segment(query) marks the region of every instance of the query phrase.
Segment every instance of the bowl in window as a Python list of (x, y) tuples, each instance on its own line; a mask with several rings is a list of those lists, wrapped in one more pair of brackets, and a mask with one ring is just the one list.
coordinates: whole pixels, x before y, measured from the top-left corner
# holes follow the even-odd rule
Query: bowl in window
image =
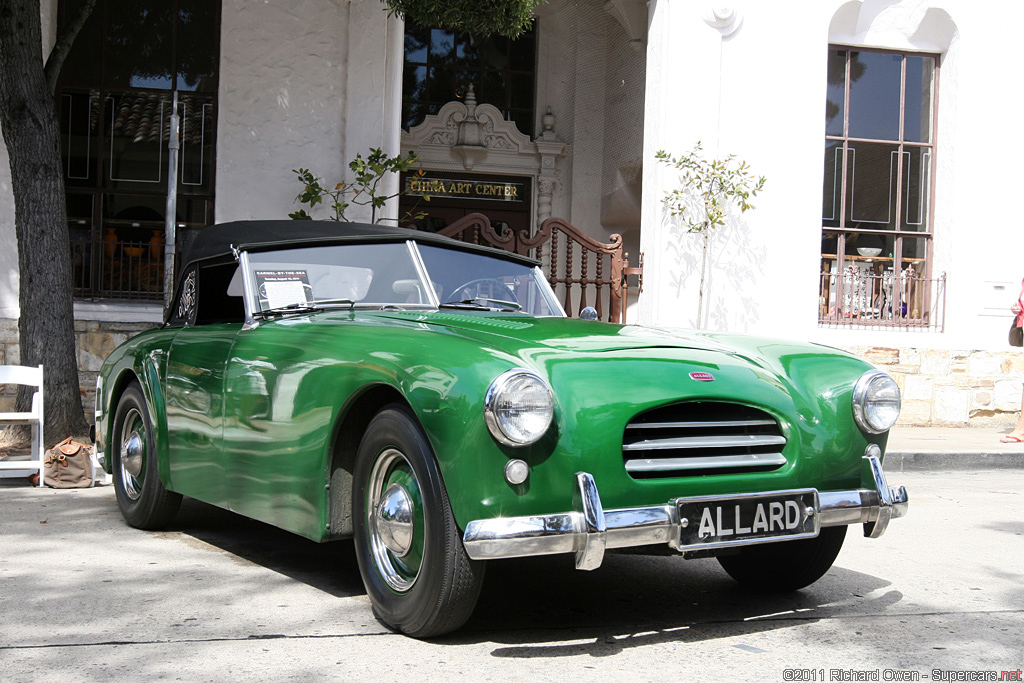
[(877, 256), (881, 253), (882, 249), (881, 248), (859, 247), (858, 246), (857, 251), (860, 256), (867, 257), (873, 257)]

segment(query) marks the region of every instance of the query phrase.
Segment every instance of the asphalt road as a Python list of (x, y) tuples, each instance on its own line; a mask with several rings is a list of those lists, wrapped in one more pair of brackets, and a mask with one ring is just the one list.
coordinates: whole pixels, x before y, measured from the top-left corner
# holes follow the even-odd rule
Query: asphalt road
[(935, 670), (962, 672), (1020, 673), (1024, 660), (1024, 469), (936, 473), (906, 472), (889, 478), (908, 487), (911, 499), (908, 517), (894, 521), (881, 540), (866, 539), (853, 527), (834, 569), (807, 590), (781, 597), (762, 597), (739, 590), (713, 560), (686, 561), (675, 557), (610, 556), (596, 572), (575, 572), (568, 556), (492, 563), (478, 608), (462, 632), (430, 643), (389, 633), (372, 616), (349, 543), (321, 545), (189, 500), (171, 530), (152, 534), (131, 529), (121, 521), (110, 486), (77, 492), (0, 486), (0, 681), (317, 681), (358, 680), (589, 681), (986, 680), (935, 676)]

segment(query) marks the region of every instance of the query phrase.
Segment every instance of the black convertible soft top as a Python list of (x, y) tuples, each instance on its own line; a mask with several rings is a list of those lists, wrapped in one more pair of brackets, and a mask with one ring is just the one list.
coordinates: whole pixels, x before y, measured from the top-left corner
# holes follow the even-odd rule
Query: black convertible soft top
[(186, 266), (192, 262), (232, 254), (232, 248), (266, 248), (298, 243), (344, 241), (362, 238), (422, 239), (426, 236), (442, 240), (446, 238), (409, 229), (371, 224), (330, 221), (296, 220), (280, 220), (258, 220), (236, 221), (209, 226), (201, 230), (181, 261)]
[(536, 260), (513, 253), (460, 241), (432, 233), (384, 225), (331, 221), (297, 220), (276, 219), (237, 221), (212, 225), (201, 230), (180, 261), (181, 267), (175, 285), (175, 301), (183, 277), (193, 263), (218, 258), (231, 258), (234, 249), (262, 250), (286, 247), (325, 245), (356, 241), (394, 241), (415, 240), (419, 242), (439, 244), (454, 248), (491, 254), (533, 266), (541, 264)]

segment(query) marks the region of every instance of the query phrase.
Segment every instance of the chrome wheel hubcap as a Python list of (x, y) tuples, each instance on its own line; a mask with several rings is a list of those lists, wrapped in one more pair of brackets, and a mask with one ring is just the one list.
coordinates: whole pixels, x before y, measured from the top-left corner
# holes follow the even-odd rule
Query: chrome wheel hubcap
[(122, 445), (122, 456), (125, 470), (134, 477), (138, 477), (141, 473), (142, 467), (142, 458), (144, 454), (144, 447), (142, 438), (138, 431), (133, 431)]
[(407, 458), (398, 449), (388, 448), (378, 455), (367, 482), (366, 519), (369, 544), (374, 563), (381, 578), (391, 590), (401, 593), (409, 591), (416, 582), (423, 556), (425, 537), (419, 483)]
[(125, 495), (132, 501), (138, 500), (141, 495), (144, 475), (146, 448), (145, 425), (142, 414), (138, 409), (133, 407), (126, 413), (121, 429), (119, 460), (120, 477)]
[(384, 492), (376, 508), (375, 522), (377, 534), (386, 548), (399, 557), (404, 557), (409, 551), (412, 544), (414, 532), (413, 505), (409, 492), (400, 484), (392, 483)]

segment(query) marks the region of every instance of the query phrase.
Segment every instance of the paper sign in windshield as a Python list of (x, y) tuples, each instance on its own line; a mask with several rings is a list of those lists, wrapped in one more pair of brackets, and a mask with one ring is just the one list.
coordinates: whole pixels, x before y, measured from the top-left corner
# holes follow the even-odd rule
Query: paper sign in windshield
[(256, 270), (255, 276), (262, 310), (273, 309), (296, 304), (303, 304), (310, 301), (311, 289), (306, 270)]

